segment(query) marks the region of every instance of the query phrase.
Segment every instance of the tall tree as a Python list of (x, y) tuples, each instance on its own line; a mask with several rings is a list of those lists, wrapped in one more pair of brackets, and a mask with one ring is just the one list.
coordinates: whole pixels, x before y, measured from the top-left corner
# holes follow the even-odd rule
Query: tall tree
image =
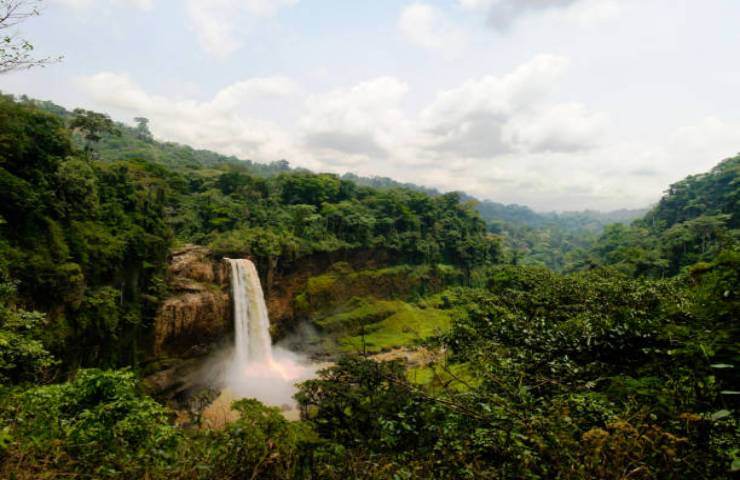
[(120, 131), (108, 115), (77, 108), (73, 112), (73, 116), (69, 126), (73, 129), (78, 130), (86, 140), (85, 151), (92, 156), (92, 149), (93, 145), (101, 140), (103, 134), (121, 135)]
[(154, 139), (149, 128), (149, 119), (145, 117), (135, 117), (134, 120), (137, 125), (135, 129), (137, 138), (144, 141), (149, 142)]

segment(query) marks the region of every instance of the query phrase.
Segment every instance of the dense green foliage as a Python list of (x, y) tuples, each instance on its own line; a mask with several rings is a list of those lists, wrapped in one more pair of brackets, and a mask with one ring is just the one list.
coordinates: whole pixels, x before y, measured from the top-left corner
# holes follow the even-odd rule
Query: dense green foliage
[[(395, 252), (399, 260), (416, 264), (440, 262), (450, 263), (468, 271), (478, 264), (496, 261), (500, 256), (500, 238), (489, 234), (471, 202), (463, 202), (458, 194), (435, 195), (399, 184), (371, 186), (358, 177), (315, 174), (301, 170), (292, 170), (285, 160), (265, 165), (173, 144), (153, 141), (144, 121), (135, 129), (119, 126), (122, 136), (105, 135), (95, 149), (96, 155), (105, 162), (136, 159), (163, 166), (171, 177), (167, 180), (175, 191), (175, 204), (170, 220), (178, 240), (211, 245), (219, 254), (248, 254), (257, 258), (264, 269), (274, 268), (278, 261), (291, 261), (311, 253), (360, 248), (381, 248)], [(43, 104), (44, 109), (54, 109), (53, 105)]]
[(479, 202), (477, 208), (492, 233), (503, 236), (507, 247), (506, 257), (509, 263), (544, 266), (556, 271), (571, 271), (579, 269), (583, 264), (583, 258), (606, 227), (612, 224), (624, 224), (636, 219), (646, 212), (642, 210), (618, 210), (606, 213), (591, 211), (552, 213), (538, 213), (526, 207), (518, 205), (505, 205), (490, 201)]
[[(612, 224), (627, 224), (641, 217), (647, 210), (629, 210), (625, 209), (608, 212), (591, 211), (538, 213), (527, 207), (515, 204), (507, 205), (489, 200), (479, 201), (461, 192), (461, 198), (474, 204), (481, 217), (487, 224), (490, 232), (503, 238), (505, 250), (502, 255), (506, 262), (518, 264), (545, 266), (556, 271), (572, 271), (581, 268), (584, 264), (583, 259), (606, 227)], [(382, 189), (404, 188), (429, 194), (435, 196), (440, 195), (439, 191), (409, 183), (401, 183), (385, 177), (366, 178), (351, 174), (345, 174), (342, 178), (354, 181), (359, 184)]]
[(77, 347), (65, 352), (66, 358), (75, 363), (105, 365), (130, 360), (143, 318), (155, 309), (157, 280), (165, 264), (172, 234), (165, 217), (168, 186), (159, 169), (143, 162), (100, 164), (74, 148), (70, 136), (61, 119), (29, 105), (16, 103), (11, 98), (1, 97), (0, 102), (0, 226), (0, 275), (18, 282), (21, 302), (54, 316), (46, 330), (48, 343), (59, 350), (68, 344)]
[[(740, 252), (737, 246), (739, 157), (727, 160), (710, 172), (676, 184), (650, 213), (631, 225), (604, 226), (598, 215), (571, 214), (551, 218), (516, 208), (475, 205), (459, 194), (442, 195), (382, 179), (370, 180), (293, 170), (284, 161), (265, 166), (153, 140), (143, 117), (134, 129), (113, 123), (107, 116), (80, 110), (71, 113), (51, 104), (0, 97), (0, 474), (3, 478), (296, 479), (518, 478), (531, 479), (723, 479), (740, 472), (737, 368), (740, 364)], [(240, 418), (218, 431), (187, 421), (146, 394), (139, 385), (137, 361), (146, 356), (153, 312), (169, 290), (164, 273), (169, 249), (181, 242), (207, 244), (219, 255), (252, 256), (266, 275), (314, 255), (368, 253), (380, 262), (359, 271), (343, 261), (308, 279), (294, 297), (295, 314), (318, 329), (319, 347), (335, 355), (336, 362), (298, 389), (302, 420), (293, 423), (253, 399), (234, 403)]]
[[(299, 396), (307, 420), (324, 439), (347, 448), (347, 462), (327, 467), (328, 478), (702, 478), (728, 478), (730, 468), (739, 468), (737, 444), (740, 434), (731, 387), (735, 378), (724, 373), (729, 349), (737, 362), (737, 328), (725, 322), (704, 322), (706, 304), (684, 278), (667, 281), (634, 281), (610, 270), (563, 276), (541, 269), (507, 267), (495, 270), (486, 289), (455, 289), (436, 296), (434, 301), (456, 317), (452, 330), (430, 344), (444, 346), (449, 355), (439, 360), (440, 376), (423, 389), (406, 380), (401, 364), (385, 364), (360, 358), (341, 361), (316, 380), (305, 383)], [(721, 295), (712, 299), (737, 313), (735, 305)], [(697, 281), (712, 290), (715, 278), (703, 277)], [(724, 274), (733, 274), (727, 267), (716, 265)]]
[(595, 244), (591, 256), (584, 262), (611, 265), (631, 275), (657, 277), (674, 275), (686, 267), (698, 262), (714, 259), (719, 252), (736, 246), (740, 237), (740, 155), (725, 160), (705, 174), (691, 176), (671, 186), (657, 206), (631, 226), (619, 225), (610, 225)]
[[(486, 223), (490, 232), (503, 238), (504, 250), (500, 257), (510, 262), (545, 266), (558, 271), (574, 270), (583, 265), (583, 258), (605, 226), (611, 223), (628, 223), (643, 214), (645, 210), (621, 210), (605, 213), (592, 211), (553, 213), (538, 213), (521, 205), (507, 205), (490, 201), (481, 202), (461, 192), (459, 198), (475, 208)], [(289, 173), (309, 173), (298, 169), (292, 169), (287, 161), (283, 160), (265, 164), (229, 157), (205, 150), (196, 150), (182, 145), (154, 141), (148, 129), (148, 119), (136, 117), (137, 127), (133, 128), (117, 125), (119, 135), (102, 135), (94, 151), (99, 158), (109, 162), (134, 159), (143, 159), (180, 172), (187, 172), (186, 177), (196, 177), (198, 183), (203, 176), (215, 176), (231, 167), (256, 177), (267, 178)], [(401, 183), (385, 177), (362, 177), (349, 173), (340, 177), (344, 184), (351, 183), (377, 191), (398, 191), (424, 193), (431, 197), (441, 196), (439, 191), (410, 183)], [(42, 109), (73, 120), (73, 114), (50, 102), (33, 102)], [(319, 247), (320, 240), (310, 242), (311, 248), (333, 248), (331, 241)], [(81, 135), (75, 139), (80, 146), (89, 145)], [(250, 233), (234, 232), (226, 240), (227, 246), (231, 238)], [(233, 182), (237, 180), (232, 178), (223, 182)]]
[(182, 431), (169, 421), (169, 411), (150, 398), (141, 393), (133, 374), (127, 371), (104, 372), (97, 370), (80, 370), (74, 379), (66, 383), (33, 388), (7, 396), (0, 417), (0, 474), (4, 478), (30, 479), (79, 477), (84, 478), (216, 479), (249, 478), (282, 479), (295, 477), (302, 472), (304, 458), (303, 447), (313, 441), (314, 436), (306, 425), (288, 423), (276, 409), (269, 409), (253, 400), (242, 400), (235, 405), (241, 417), (222, 431)]
[(288, 170), (286, 161), (265, 167), (175, 145), (154, 143), (142, 119), (136, 129), (114, 125), (107, 116), (83, 110), (68, 112), (51, 104), (0, 96), (0, 275), (19, 284), (20, 303), (50, 313), (45, 339), (50, 347), (69, 364), (108, 366), (134, 364), (143, 353), (153, 314), (165, 292), (164, 269), (169, 251), (175, 241), (210, 245), (218, 255), (253, 256), (264, 273), (311, 254), (354, 249), (383, 249), (398, 261), (416, 264), (448, 263), (460, 267), (468, 277), (475, 266), (496, 261), (500, 255), (500, 239), (487, 233), (484, 224), (470, 204), (462, 203), (456, 194), (436, 196), (404, 189), (372, 189), (332, 175)]
[(183, 431), (167, 422), (163, 408), (138, 392), (131, 373), (80, 372), (72, 382), (27, 390), (10, 396), (3, 416), (6, 469), (35, 473), (38, 464), (52, 479), (73, 473), (118, 478), (241, 478), (259, 473), (259, 478), (625, 478), (730, 478), (730, 468), (740, 468), (737, 446), (740, 436), (732, 374), (726, 359), (738, 360), (736, 326), (725, 321), (738, 315), (737, 299), (726, 298), (723, 283), (738, 270), (723, 259), (690, 278), (636, 281), (608, 270), (563, 276), (539, 268), (503, 267), (491, 271), (487, 288), (455, 288), (432, 296), (428, 302), (455, 318), (450, 331), (427, 342), (430, 349), (443, 344), (447, 353), (436, 358), (434, 378), (424, 386), (409, 381), (402, 362), (380, 362), (360, 356), (347, 357), (303, 385), (297, 397), (302, 407), (304, 422), (291, 423), (252, 400), (235, 405), (242, 417), (222, 431)]
[(45, 322), (45, 315), (39, 312), (29, 311), (16, 307), (13, 303), (16, 292), (15, 284), (3, 281), (0, 285), (0, 384), (17, 383), (28, 381), (41, 380), (44, 374), (54, 363), (53, 358), (38, 338), (38, 330)]

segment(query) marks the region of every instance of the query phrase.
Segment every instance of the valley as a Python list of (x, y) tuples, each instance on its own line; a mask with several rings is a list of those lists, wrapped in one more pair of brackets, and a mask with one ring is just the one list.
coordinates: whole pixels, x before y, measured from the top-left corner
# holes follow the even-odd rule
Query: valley
[(95, 112), (70, 112), (46, 102), (2, 96), (0, 102), (0, 444), (2, 478), (535, 478), (726, 478), (739, 468), (737, 444), (738, 368), (740, 157), (724, 159), (711, 171), (673, 184), (659, 203), (644, 212), (544, 214), (379, 179), (313, 173), (281, 162), (265, 165), (161, 141)]

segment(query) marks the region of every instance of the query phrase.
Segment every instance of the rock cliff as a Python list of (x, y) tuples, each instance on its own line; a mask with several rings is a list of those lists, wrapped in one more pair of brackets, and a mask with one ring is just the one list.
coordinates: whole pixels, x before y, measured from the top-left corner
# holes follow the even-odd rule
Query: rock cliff
[[(175, 357), (183, 359), (197, 357), (209, 352), (213, 346), (231, 335), (233, 326), (229, 288), (229, 269), (227, 263), (216, 257), (210, 249), (202, 246), (187, 245), (172, 252), (168, 275), (168, 283), (173, 294), (160, 305), (155, 321), (153, 348), (154, 357)], [(260, 272), (270, 317), (273, 340), (278, 340), (296, 326), (295, 297), (305, 289), (309, 278), (327, 271), (335, 262), (346, 262), (356, 268), (376, 268), (393, 262), (393, 257), (386, 250), (356, 250), (340, 251), (306, 257), (294, 262), (281, 264), (281, 268), (266, 268), (263, 264)]]
[(168, 282), (173, 292), (172, 296), (165, 300), (160, 307), (155, 320), (154, 349), (154, 356), (176, 356), (182, 358), (198, 356), (208, 352), (211, 346), (231, 333), (231, 320), (230, 299), (228, 291), (229, 280), (227, 267), (224, 262), (214, 258), (210, 250), (201, 246), (187, 245), (173, 253), (168, 272)]

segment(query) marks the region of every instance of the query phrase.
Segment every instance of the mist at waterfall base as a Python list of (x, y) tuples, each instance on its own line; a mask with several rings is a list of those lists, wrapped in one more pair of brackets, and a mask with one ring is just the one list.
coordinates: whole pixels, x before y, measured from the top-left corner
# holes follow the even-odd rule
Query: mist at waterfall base
[(224, 384), (236, 398), (255, 398), (268, 405), (284, 408), (296, 406), (293, 397), (296, 391), (296, 384), (314, 377), (317, 369), (304, 357), (296, 353), (276, 346), (273, 350), (273, 358), (268, 362), (254, 362), (244, 365), (234, 361), (225, 369)]
[(254, 398), (268, 405), (280, 407), (286, 409), (295, 407), (293, 396), (296, 390), (296, 384), (315, 376), (318, 366), (310, 362), (307, 357), (277, 345), (273, 346), (269, 331), (269, 317), (258, 273), (253, 263), (245, 259), (227, 259), (231, 268), (232, 299), (234, 307), (234, 331), (235, 335), (233, 347), (219, 355), (214, 365), (221, 379), (222, 388), (228, 391), (235, 398)]

